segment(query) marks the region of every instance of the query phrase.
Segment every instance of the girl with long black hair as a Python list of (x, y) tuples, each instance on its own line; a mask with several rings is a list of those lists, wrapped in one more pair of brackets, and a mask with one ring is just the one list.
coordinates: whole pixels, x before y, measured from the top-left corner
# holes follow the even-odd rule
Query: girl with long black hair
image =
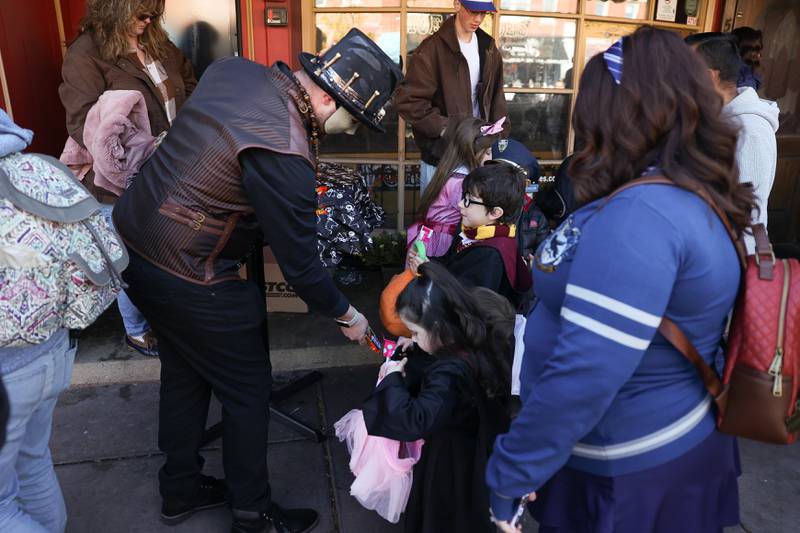
[(404, 441), (425, 440), (420, 459), (414, 468), (414, 477), (406, 513), (405, 531), (411, 533), (494, 532), (488, 513), (488, 492), (484, 478), (485, 467), (495, 436), (507, 428), (510, 370), (513, 347), (514, 312), (506, 299), (485, 288), (467, 289), (442, 266), (435, 263), (426, 263), (419, 267), (419, 274), (398, 297), (397, 307), (400, 317), (412, 333), (414, 342), (428, 355), (415, 355), (411, 364), (406, 365), (407, 360), (385, 362), (385, 376), (361, 408), (369, 435)]

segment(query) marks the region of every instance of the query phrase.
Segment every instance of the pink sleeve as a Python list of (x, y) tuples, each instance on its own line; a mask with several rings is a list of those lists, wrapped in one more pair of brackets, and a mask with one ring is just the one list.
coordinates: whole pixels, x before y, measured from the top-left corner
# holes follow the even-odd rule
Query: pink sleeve
[(459, 201), (461, 200), (462, 192), (463, 175), (460, 175), (449, 178), (445, 185), (442, 195), (445, 201), (446, 205), (457, 209)]

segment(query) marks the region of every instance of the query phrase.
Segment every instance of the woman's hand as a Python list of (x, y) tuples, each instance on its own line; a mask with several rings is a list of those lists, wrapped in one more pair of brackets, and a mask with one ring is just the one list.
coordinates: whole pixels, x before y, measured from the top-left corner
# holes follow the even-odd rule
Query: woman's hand
[(507, 521), (495, 521), (495, 524), (498, 530), (504, 533), (521, 533), (521, 528), (515, 528)]
[[(522, 533), (521, 524), (521, 519), (517, 528), (513, 526), (510, 521), (493, 520), (498, 530), (504, 533)], [(526, 502), (532, 502), (536, 500), (536, 494), (537, 493), (533, 492), (526, 497)]]

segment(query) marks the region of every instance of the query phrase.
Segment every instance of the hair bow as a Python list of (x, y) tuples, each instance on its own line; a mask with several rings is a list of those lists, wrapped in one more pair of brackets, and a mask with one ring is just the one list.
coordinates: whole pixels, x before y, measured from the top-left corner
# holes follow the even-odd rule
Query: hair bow
[(620, 86), (623, 69), (623, 45), (624, 37), (621, 38), (608, 48), (603, 54), (607, 69), (613, 78), (616, 84)]
[(507, 117), (504, 116), (497, 120), (496, 122), (480, 127), (480, 131), (481, 135), (485, 136), (497, 134), (503, 132), (503, 125)]

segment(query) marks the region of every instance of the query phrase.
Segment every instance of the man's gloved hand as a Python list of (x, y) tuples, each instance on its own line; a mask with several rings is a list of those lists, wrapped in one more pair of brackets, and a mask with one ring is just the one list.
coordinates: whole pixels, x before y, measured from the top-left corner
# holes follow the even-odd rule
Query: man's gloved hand
[[(359, 342), (362, 346), (367, 342), (366, 338), (366, 334), (369, 325), (366, 317), (355, 309), (354, 307), (350, 306), (347, 312), (341, 317), (337, 318), (337, 323), (339, 323), (341, 331), (349, 340)], [(348, 322), (352, 325), (349, 326), (341, 325)]]

